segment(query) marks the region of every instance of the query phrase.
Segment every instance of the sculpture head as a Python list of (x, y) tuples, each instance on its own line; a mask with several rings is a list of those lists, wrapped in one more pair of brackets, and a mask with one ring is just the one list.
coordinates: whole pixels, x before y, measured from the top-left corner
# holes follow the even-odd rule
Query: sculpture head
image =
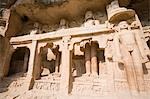
[(66, 19), (61, 19), (60, 22), (60, 28), (66, 28), (67, 27), (67, 23)]
[(131, 23), (131, 28), (137, 28), (135, 29), (140, 28), (140, 26), (139, 22), (135, 21)]
[(128, 25), (129, 26), (127, 22), (128, 21), (121, 21), (118, 25), (121, 31), (123, 29), (128, 29)]
[(10, 15), (10, 9), (3, 9), (2, 12), (2, 17), (6, 19), (8, 19)]
[(89, 20), (90, 19), (94, 19), (93, 14), (93, 12), (91, 11), (87, 11), (85, 15), (85, 21)]
[(113, 10), (114, 9), (119, 8), (119, 4), (118, 0), (115, 0), (111, 2), (111, 6)]
[(38, 29), (39, 28), (39, 24), (40, 23), (36, 22), (34, 24), (34, 29)]

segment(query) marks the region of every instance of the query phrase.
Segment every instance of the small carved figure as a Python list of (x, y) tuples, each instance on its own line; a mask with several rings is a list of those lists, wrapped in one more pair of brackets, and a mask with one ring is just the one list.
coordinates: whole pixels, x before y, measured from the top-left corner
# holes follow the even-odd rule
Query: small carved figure
[(84, 27), (88, 27), (92, 25), (96, 25), (100, 24), (99, 21), (94, 19), (94, 16), (92, 11), (87, 11), (85, 15), (85, 20)]
[(37, 34), (39, 31), (39, 23), (35, 22), (33, 26), (33, 30), (31, 30), (30, 34), (33, 35), (33, 34)]
[(61, 29), (65, 29), (68, 28), (68, 24), (66, 19), (61, 19), (60, 22), (59, 28)]

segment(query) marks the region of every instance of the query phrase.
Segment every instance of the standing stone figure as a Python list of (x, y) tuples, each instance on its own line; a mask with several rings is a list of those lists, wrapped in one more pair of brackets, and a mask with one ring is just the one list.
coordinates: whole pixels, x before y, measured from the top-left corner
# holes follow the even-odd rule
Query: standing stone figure
[[(119, 28), (119, 32), (116, 37), (117, 38), (118, 36), (119, 45), (121, 45), (116, 47), (120, 47), (119, 50), (120, 49), (122, 60), (123, 60), (126, 71), (128, 83), (129, 85), (129, 87), (132, 92), (143, 91), (145, 90), (144, 85), (143, 72), (142, 65), (141, 54), (138, 46), (136, 41), (136, 37), (134, 33), (130, 30), (129, 31), (129, 26), (127, 22), (125, 21), (121, 21), (123, 22), (120, 22), (118, 26)], [(117, 49), (119, 48), (115, 48)]]
[(35, 22), (33, 26), (33, 28), (30, 32), (31, 36), (32, 35), (39, 33), (39, 23), (37, 22)]
[(131, 28), (133, 33), (134, 33), (137, 44), (141, 54), (142, 58), (142, 63), (146, 63), (149, 62), (148, 56), (150, 56), (150, 51), (147, 45), (145, 40), (142, 38), (144, 38), (142, 34), (141, 36), (142, 32), (142, 29), (141, 31), (139, 22), (135, 21), (133, 23), (132, 21)]
[(100, 24), (99, 21), (94, 19), (94, 16), (92, 11), (87, 11), (85, 15), (85, 20), (84, 27), (88, 27), (92, 25), (96, 25)]
[(64, 29), (68, 28), (68, 23), (66, 19), (61, 19), (59, 25), (59, 29)]
[[(88, 76), (92, 75), (93, 76), (97, 76), (98, 74), (98, 67), (97, 62), (98, 64), (97, 53), (97, 44), (94, 42), (90, 42), (92, 43), (87, 43), (85, 46), (85, 61), (86, 75)], [(92, 11), (87, 11), (85, 15), (85, 20), (84, 27), (88, 27), (99, 24), (98, 22), (100, 22), (98, 20), (94, 20), (94, 17)]]

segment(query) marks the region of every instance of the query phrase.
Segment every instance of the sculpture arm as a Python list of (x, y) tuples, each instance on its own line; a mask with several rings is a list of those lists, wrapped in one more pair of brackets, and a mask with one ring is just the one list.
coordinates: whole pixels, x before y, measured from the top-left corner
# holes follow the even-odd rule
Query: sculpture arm
[(95, 20), (94, 24), (95, 22), (95, 25), (99, 25), (100, 24), (99, 20)]
[(122, 58), (122, 57), (120, 49), (119, 36), (120, 35), (116, 34), (114, 36), (114, 48), (115, 52), (114, 55), (115, 53), (113, 60), (120, 63), (123, 63)]

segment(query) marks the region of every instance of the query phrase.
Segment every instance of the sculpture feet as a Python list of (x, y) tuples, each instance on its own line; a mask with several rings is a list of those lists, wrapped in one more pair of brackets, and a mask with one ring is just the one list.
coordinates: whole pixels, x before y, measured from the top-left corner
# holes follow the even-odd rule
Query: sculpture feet
[(86, 73), (84, 74), (83, 75), (83, 76), (90, 77), (90, 73)]
[(89, 76), (93, 77), (98, 77), (98, 74), (96, 73), (94, 73)]

